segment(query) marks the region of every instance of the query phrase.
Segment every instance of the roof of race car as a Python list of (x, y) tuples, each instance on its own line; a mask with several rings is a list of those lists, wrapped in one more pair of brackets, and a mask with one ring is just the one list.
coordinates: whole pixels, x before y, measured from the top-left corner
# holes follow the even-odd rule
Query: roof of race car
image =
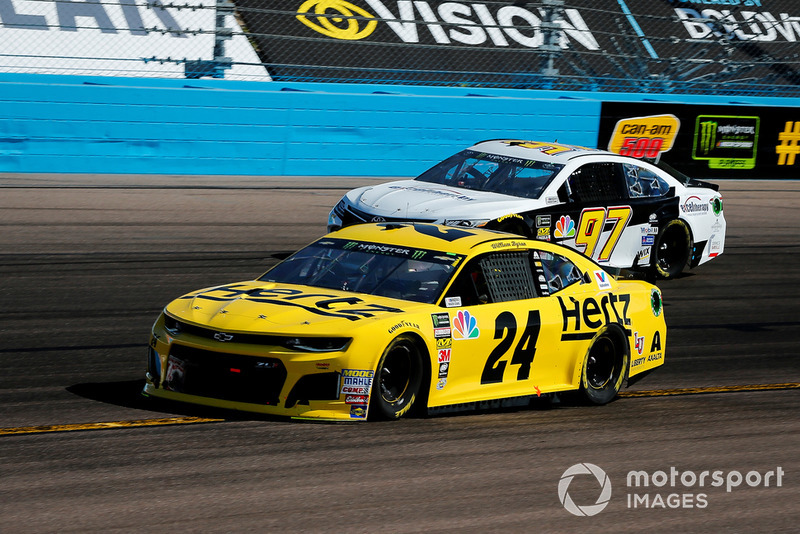
[(477, 228), (463, 228), (424, 223), (368, 223), (345, 227), (328, 235), (337, 238), (371, 242), (403, 247), (436, 250), (457, 254), (469, 255), (474, 253), (473, 249), (485, 243), (509, 242), (505, 246), (536, 248), (547, 250), (563, 249), (561, 246), (542, 241), (535, 241), (519, 236), (496, 231)]
[(617, 154), (602, 150), (554, 142), (546, 142), (508, 139), (480, 141), (472, 146), (470, 150), (495, 154), (517, 158), (563, 164), (577, 156), (594, 155), (602, 155), (617, 156)]

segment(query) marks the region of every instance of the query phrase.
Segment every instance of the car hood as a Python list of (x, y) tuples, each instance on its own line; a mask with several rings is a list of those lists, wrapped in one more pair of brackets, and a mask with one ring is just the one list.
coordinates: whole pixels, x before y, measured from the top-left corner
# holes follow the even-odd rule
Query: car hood
[(344, 291), (256, 281), (248, 281), (204, 289), (190, 293), (171, 302), (165, 309), (168, 314), (179, 320), (212, 329), (229, 332), (267, 333), (297, 333), (332, 334), (355, 328), (372, 320), (400, 316), (425, 304)]
[(413, 180), (391, 182), (366, 188), (358, 193), (354, 199), (356, 208), (374, 215), (394, 218), (431, 219), (474, 217), (477, 213), (482, 218), (490, 218), (537, 207), (540, 200), (527, 199), (495, 193), (450, 187)]

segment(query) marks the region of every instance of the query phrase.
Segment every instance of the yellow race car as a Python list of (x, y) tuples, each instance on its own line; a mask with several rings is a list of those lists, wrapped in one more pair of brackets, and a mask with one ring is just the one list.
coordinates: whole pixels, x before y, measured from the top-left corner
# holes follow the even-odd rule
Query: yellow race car
[(567, 247), (489, 230), (449, 227), (420, 223), (381, 223), (352, 226), (329, 234), (300, 250), (257, 279), (194, 291), (169, 303), (152, 328), (144, 394), (198, 404), (300, 418), (336, 420), (397, 419), (407, 414), (526, 404), (533, 398), (579, 389), (591, 403), (603, 404), (612, 400), (623, 385), (664, 363), (666, 332), (660, 289), (641, 280), (616, 280), (593, 261)]

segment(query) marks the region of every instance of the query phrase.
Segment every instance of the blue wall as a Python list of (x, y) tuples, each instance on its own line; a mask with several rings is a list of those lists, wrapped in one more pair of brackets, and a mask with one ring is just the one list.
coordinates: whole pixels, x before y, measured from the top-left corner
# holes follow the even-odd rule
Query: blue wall
[(668, 96), (497, 89), (196, 80), (180, 80), (0, 74), (0, 172), (324, 176), (413, 176), (447, 156), (479, 140), (504, 137), (549, 140), (589, 146), (595, 146), (602, 101), (652, 101), (749, 105), (786, 105), (786, 99)]

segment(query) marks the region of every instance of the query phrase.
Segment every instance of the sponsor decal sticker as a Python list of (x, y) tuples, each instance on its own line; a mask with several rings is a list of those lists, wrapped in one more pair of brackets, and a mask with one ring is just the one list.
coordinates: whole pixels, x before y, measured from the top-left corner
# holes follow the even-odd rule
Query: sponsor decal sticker
[(348, 369), (342, 369), (342, 393), (345, 393), (345, 387), (356, 387), (369, 389), (372, 385), (374, 371), (370, 370)]
[(632, 323), (628, 315), (631, 298), (630, 294), (622, 294), (606, 293), (599, 299), (588, 297), (581, 302), (573, 297), (564, 298), (557, 296), (563, 319), (561, 341), (567, 341), (588, 340), (593, 338), (597, 329), (604, 325), (614, 322), (628, 326)]
[(662, 297), (660, 291), (656, 288), (651, 289), (651, 306), (654, 316), (658, 317), (661, 314), (663, 307)]
[(454, 332), (454, 339), (475, 339), (479, 338), (480, 332), (476, 318), (472, 316), (468, 310), (459, 310), (453, 320)]
[(434, 336), (436, 339), (447, 338), (449, 339), (451, 336), (451, 328), (447, 327), (448, 328), (441, 327), (443, 328), (434, 328)]
[(350, 412), (350, 418), (355, 419), (366, 419), (367, 415), (368, 405), (351, 405)]
[(554, 234), (555, 238), (560, 239), (574, 237), (576, 232), (575, 228), (575, 224), (569, 215), (562, 215), (558, 220), (556, 224), (556, 229)]
[(432, 323), (435, 328), (444, 327), (449, 327), (450, 323), (449, 314), (445, 313), (438, 313), (436, 314), (431, 314)]
[(447, 297), (445, 300), (445, 306), (449, 308), (452, 307), (458, 307), (462, 305), (462, 301), (460, 296), (456, 296), (458, 297)]
[(452, 347), (452, 339), (451, 337), (448, 337), (444, 338), (436, 339), (436, 344), (437, 350), (443, 349), (447, 349)]
[(710, 210), (710, 202), (704, 202), (700, 197), (693, 195), (686, 199), (684, 203), (680, 205), (681, 212), (687, 216), (695, 216), (708, 214)]
[(645, 338), (644, 336), (639, 336), (638, 332), (634, 333), (635, 344), (635, 348), (638, 354), (642, 354), (644, 350)]
[(341, 394), (352, 395), (369, 395), (369, 388), (362, 386), (342, 386), (341, 390)]
[(610, 276), (606, 271), (598, 270), (593, 273), (599, 289), (603, 290), (607, 289), (611, 289), (612, 285), (611, 286)]

